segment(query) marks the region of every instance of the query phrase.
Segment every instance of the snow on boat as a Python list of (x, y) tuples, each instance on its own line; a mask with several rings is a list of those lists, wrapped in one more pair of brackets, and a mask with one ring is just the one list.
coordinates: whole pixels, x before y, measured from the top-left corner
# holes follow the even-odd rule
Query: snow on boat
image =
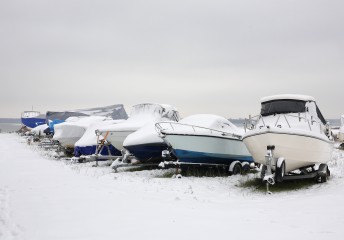
[[(80, 139), (75, 143), (74, 148), (74, 156), (77, 157), (91, 155), (96, 153), (97, 148), (97, 144), (105, 138), (102, 135), (98, 136), (95, 133), (96, 130), (110, 125), (117, 124), (124, 121), (125, 120), (105, 120), (103, 121), (93, 122), (87, 129)], [(104, 155), (120, 156), (121, 154), (115, 147), (110, 144), (109, 146), (102, 148), (99, 152), (99, 154)]]
[(309, 96), (286, 94), (267, 97), (261, 99), (261, 112), (255, 121), (250, 121), (250, 130), (243, 136), (243, 140), (253, 157), (255, 162), (263, 165), (262, 178), (273, 184), (275, 180), (279, 182), (288, 178), (285, 174), (289, 173), (295, 170), (301, 170), (301, 174), (308, 175), (312, 177), (318, 176), (314, 168), (314, 164), (322, 164), (319, 168), (321, 177), (321, 181), (326, 181), (329, 173), (326, 163), (330, 160), (333, 147), (333, 142), (331, 134), (331, 130), (317, 106), (314, 98)]
[(21, 115), (21, 120), (22, 124), (29, 128), (33, 129), (34, 128), (40, 125), (45, 124), (46, 120), (46, 115), (44, 114), (42, 114), (38, 111), (24, 111)]
[(177, 157), (179, 162), (183, 163), (213, 165), (218, 165), (218, 164), (230, 166), (230, 171), (232, 171), (235, 165), (240, 168), (240, 169), (234, 171), (236, 172), (249, 163), (254, 162), (251, 155), (242, 141), (243, 130), (238, 128), (228, 120), (220, 116), (205, 114), (197, 114), (182, 119), (179, 123), (163, 122), (156, 124), (158, 130), (165, 141), (172, 149), (172, 153)]
[(74, 148), (75, 143), (81, 138), (86, 131), (89, 126), (93, 123), (102, 121), (106, 120), (110, 120), (106, 117), (96, 116), (89, 116), (85, 117), (72, 117), (68, 118), (65, 122), (58, 124), (57, 123), (54, 127), (55, 131), (53, 138), (53, 140), (58, 140), (62, 147), (69, 148)]
[(34, 134), (32, 135), (40, 136), (44, 134), (44, 129), (45, 131), (48, 127), (48, 125), (44, 123), (44, 124), (38, 126), (32, 129), (31, 129), (30, 133)]
[(105, 127), (98, 129), (98, 132), (105, 137), (107, 141), (113, 145), (116, 149), (120, 150), (124, 150), (123, 143), (127, 136), (131, 134), (147, 124), (159, 122), (159, 121), (169, 119), (169, 120), (178, 121), (179, 117), (177, 110), (173, 107), (169, 105), (158, 104), (148, 103), (140, 104), (133, 106), (130, 117), (126, 121), (110, 126)]
[(126, 112), (122, 104), (117, 104), (115, 105), (114, 105), (102, 107), (83, 109), (68, 111), (58, 112), (48, 111), (46, 114), (46, 122), (49, 126), (51, 132), (54, 133), (54, 124), (58, 124), (63, 122), (70, 117), (94, 116), (98, 116), (107, 117), (115, 120), (118, 119), (127, 119), (128, 117)]

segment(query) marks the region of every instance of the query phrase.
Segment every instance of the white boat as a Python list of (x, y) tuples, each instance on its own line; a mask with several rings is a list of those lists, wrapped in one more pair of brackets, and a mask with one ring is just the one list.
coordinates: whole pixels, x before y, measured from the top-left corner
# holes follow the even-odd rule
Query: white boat
[(190, 164), (213, 165), (224, 165), (231, 166), (229, 170), (232, 171), (235, 164), (239, 169), (235, 170), (241, 171), (241, 168), (249, 163), (253, 162), (252, 156), (248, 151), (245, 145), (242, 141), (243, 129), (240, 129), (223, 117), (207, 114), (197, 114), (182, 119), (179, 123), (163, 122), (156, 124), (157, 128), (165, 142), (172, 148), (172, 152), (178, 159), (179, 163)]
[(62, 147), (69, 148), (74, 148), (75, 143), (81, 138), (86, 131), (89, 126), (93, 123), (102, 121), (107, 120), (109, 120), (109, 118), (100, 116), (87, 116), (85, 117), (72, 117), (68, 118), (65, 122), (58, 124), (57, 123), (54, 127), (55, 132), (53, 138), (53, 139), (59, 141)]
[(105, 127), (98, 129), (99, 134), (103, 135), (103, 137), (117, 149), (120, 150), (124, 150), (123, 143), (127, 136), (132, 133), (136, 131), (142, 127), (150, 123), (155, 123), (163, 120), (167, 120), (178, 121), (179, 117), (178, 111), (173, 107), (169, 105), (158, 104), (148, 103), (140, 104), (133, 106), (130, 116), (126, 121), (113, 125)]
[(309, 167), (314, 167), (315, 164), (323, 164), (324, 171), (329, 174), (326, 163), (330, 160), (333, 147), (333, 140), (331, 134), (331, 130), (321, 113), (313, 97), (301, 95), (284, 94), (286, 95), (278, 95), (267, 97), (261, 99), (261, 113), (254, 121), (250, 121), (250, 130), (243, 136), (243, 140), (253, 157), (255, 162), (263, 165), (263, 175), (266, 168), (271, 168), (274, 180), (282, 181), (286, 174), (296, 170), (302, 170), (301, 173), (308, 173), (304, 170)]
[[(95, 132), (97, 129), (111, 125), (117, 124), (121, 122), (126, 121), (124, 119), (122, 120), (108, 120), (93, 122), (87, 129), (80, 139), (75, 143), (74, 148), (74, 155), (75, 157), (86, 156), (91, 155), (96, 153), (97, 148), (96, 148), (98, 143), (104, 139), (104, 137), (100, 135), (101, 136), (96, 136)], [(111, 145), (109, 145), (101, 149), (99, 149), (99, 154), (104, 155), (108, 155), (119, 156), (121, 153)]]

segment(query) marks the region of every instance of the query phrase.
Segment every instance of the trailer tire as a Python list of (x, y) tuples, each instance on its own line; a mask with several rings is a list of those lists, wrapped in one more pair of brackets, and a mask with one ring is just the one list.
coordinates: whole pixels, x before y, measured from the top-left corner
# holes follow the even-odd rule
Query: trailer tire
[(249, 164), (244, 164), (242, 167), (242, 172), (243, 174), (247, 174), (250, 170), (250, 168)]
[(240, 163), (241, 162), (238, 162), (234, 164), (232, 171), (229, 171), (229, 174), (230, 176), (233, 175), (241, 174), (242, 172), (242, 167)]
[(283, 179), (285, 175), (285, 161), (283, 160), (282, 159), (280, 164), (277, 164), (276, 169), (275, 178), (276, 182), (283, 182)]

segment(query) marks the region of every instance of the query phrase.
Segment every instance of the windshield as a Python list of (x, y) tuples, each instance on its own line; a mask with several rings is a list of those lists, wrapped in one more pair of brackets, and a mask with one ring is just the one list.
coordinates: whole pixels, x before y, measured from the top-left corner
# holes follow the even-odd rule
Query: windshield
[(275, 114), (288, 113), (295, 113), (304, 112), (306, 111), (305, 102), (300, 100), (272, 100), (274, 101), (263, 102), (261, 105), (261, 114), (262, 116), (266, 116)]

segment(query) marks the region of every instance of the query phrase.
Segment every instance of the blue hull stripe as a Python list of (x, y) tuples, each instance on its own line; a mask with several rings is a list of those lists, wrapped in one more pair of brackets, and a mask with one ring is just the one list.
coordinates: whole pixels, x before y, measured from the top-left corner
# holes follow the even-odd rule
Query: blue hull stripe
[(190, 151), (182, 150), (178, 149), (174, 149), (173, 152), (176, 155), (180, 162), (194, 163), (213, 164), (224, 164), (229, 165), (231, 162), (236, 161), (244, 162), (245, 161), (249, 162), (253, 162), (253, 158), (250, 156), (239, 156), (235, 155), (219, 154), (209, 153)]
[[(83, 147), (77, 146), (74, 148), (74, 153), (75, 157), (79, 157), (82, 155), (90, 155), (95, 154), (96, 150), (96, 146), (94, 145), (92, 146), (87, 146)], [(110, 145), (109, 147), (111, 154), (111, 155), (116, 156), (121, 156), (121, 152), (114, 147), (115, 146)], [(109, 154), (108, 149), (105, 147), (104, 147), (100, 154), (104, 156), (110, 155)]]
[(124, 147), (139, 160), (142, 162), (153, 161), (161, 161), (162, 159), (162, 151), (167, 149), (167, 145), (163, 143), (161, 144), (145, 144), (141, 145), (125, 146)]

